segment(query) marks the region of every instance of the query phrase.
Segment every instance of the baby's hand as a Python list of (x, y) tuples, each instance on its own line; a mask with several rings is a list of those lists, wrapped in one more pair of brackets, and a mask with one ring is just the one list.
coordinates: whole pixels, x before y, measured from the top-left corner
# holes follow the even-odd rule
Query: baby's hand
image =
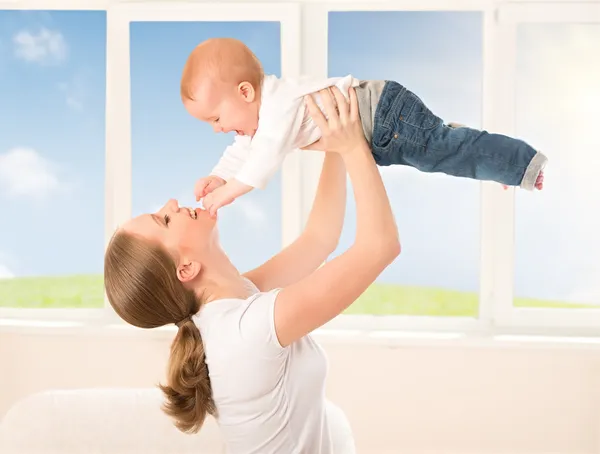
[(205, 177), (198, 180), (195, 184), (194, 193), (197, 202), (208, 194), (213, 192), (216, 189), (226, 184), (226, 182), (224, 179), (217, 176), (211, 175), (212, 176)]
[(203, 198), (203, 205), (206, 210), (208, 210), (211, 216), (215, 215), (218, 209), (231, 203), (238, 197), (249, 192), (253, 189), (252, 186), (247, 185), (240, 182), (235, 179), (232, 179), (224, 185), (218, 187)]
[(205, 196), (202, 201), (204, 209), (208, 210), (210, 215), (213, 216), (215, 215), (218, 209), (231, 203), (234, 201), (234, 197), (229, 193), (231, 192), (228, 184), (219, 187)]

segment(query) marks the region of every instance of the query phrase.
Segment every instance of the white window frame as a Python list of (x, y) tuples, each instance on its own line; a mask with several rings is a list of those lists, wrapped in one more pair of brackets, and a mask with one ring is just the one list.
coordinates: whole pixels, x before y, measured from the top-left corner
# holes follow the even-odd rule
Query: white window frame
[[(82, 321), (104, 324), (109, 319), (113, 319), (112, 314), (108, 314), (104, 309), (72, 309), (68, 308), (62, 309), (35, 309), (25, 308), (21, 309), (13, 308), (0, 308), (0, 320), (5, 319), (27, 319), (57, 321), (69, 320)], [(88, 11), (106, 11), (111, 0), (0, 0), (0, 10), (29, 10), (34, 11), (65, 10)], [(108, 202), (106, 189), (108, 186), (105, 181), (105, 218), (106, 216), (106, 206)], [(110, 172), (106, 165), (107, 175), (105, 178), (106, 181)]]
[[(274, 21), (280, 23), (281, 54), (281, 74), (285, 77), (297, 77), (299, 73), (300, 7), (298, 3), (276, 3), (242, 2), (238, 3), (182, 2), (148, 2), (130, 3), (105, 0), (13, 0), (9, 3), (4, 0), (0, 0), (0, 9), (35, 10), (106, 10), (107, 33), (106, 78), (106, 115), (104, 236), (106, 247), (116, 228), (131, 218), (132, 204), (132, 182), (130, 46), (122, 43), (130, 43), (129, 26), (131, 22), (148, 21), (228, 21)], [(305, 163), (300, 152), (288, 156), (283, 163), (281, 175), (282, 246), (289, 244), (300, 234), (303, 226), (301, 185)], [(0, 308), (0, 318), (47, 320), (71, 320), (96, 322), (102, 324), (122, 323), (104, 296), (104, 308), (92, 309), (22, 309)]]
[[(114, 230), (132, 217), (132, 178), (130, 46), (118, 45), (125, 42), (130, 43), (130, 23), (135, 22), (160, 21), (165, 22), (228, 22), (271, 21), (280, 22), (281, 76), (286, 77), (297, 77), (299, 73), (299, 61), (298, 54), (300, 13), (298, 4), (282, 3), (266, 5), (259, 3), (215, 3), (163, 2), (159, 3), (123, 3), (108, 8), (107, 23), (107, 75), (106, 135), (107, 139), (107, 198), (106, 235), (107, 244)], [(302, 164), (299, 153), (293, 153), (284, 160), (281, 172), (282, 247), (289, 244), (300, 234), (302, 226), (300, 190), (302, 174)], [(105, 308), (114, 323), (120, 323), (110, 305), (105, 297)]]
[(101, 11), (105, 11), (110, 4), (115, 2), (115, 0), (0, 0), (0, 10), (27, 10), (38, 11), (65, 10), (84, 11), (88, 10)]
[[(297, 77), (299, 73), (299, 60), (298, 56), (300, 11), (298, 4), (288, 3), (267, 4), (261, 3), (242, 3), (164, 2), (160, 3), (142, 2), (117, 4), (108, 9), (108, 29), (107, 90), (107, 151), (113, 153), (111, 162), (107, 167), (111, 167), (113, 191), (111, 195), (112, 211), (112, 219), (107, 219), (108, 235), (124, 222), (131, 217), (131, 126), (130, 79), (130, 46), (119, 47), (119, 43), (130, 42), (129, 27), (130, 22), (156, 21), (205, 22), (225, 21), (229, 22), (242, 21), (275, 21), (281, 23), (281, 73), (283, 77)], [(285, 159), (282, 169), (282, 245), (288, 245), (300, 233), (302, 226), (300, 199), (298, 188), (301, 180), (301, 167), (298, 152)], [(120, 68), (112, 72), (111, 68)]]
[[(517, 328), (528, 330), (539, 328), (574, 330), (592, 330), (600, 325), (600, 309), (564, 309), (518, 308), (514, 307), (515, 235), (515, 191), (497, 192), (494, 202), (497, 228), (495, 253), (496, 269), (496, 295), (494, 307), (494, 319), (497, 326)], [(516, 82), (517, 28), (519, 24), (530, 23), (596, 23), (600, 25), (600, 3), (569, 2), (563, 3), (504, 4), (499, 7), (497, 29), (497, 84), (494, 88), (495, 98), (495, 128), (507, 135), (515, 135), (515, 102)]]
[[(510, 133), (513, 111), (510, 105), (514, 92), (507, 91), (514, 76), (503, 72), (514, 59), (514, 32), (512, 22), (519, 21), (587, 21), (598, 16), (599, 0), (584, 3), (576, 0), (534, 0), (511, 2), (490, 0), (393, 0), (379, 2), (336, 0), (324, 3), (320, 0), (300, 0), (288, 3), (266, 0), (261, 3), (240, 0), (215, 3), (202, 0), (156, 3), (151, 0), (135, 0), (129, 3), (122, 0), (0, 0), (0, 9), (37, 10), (101, 10), (107, 12), (105, 243), (109, 240), (115, 228), (131, 216), (131, 140), (129, 46), (119, 47), (124, 42), (129, 42), (129, 22), (142, 20), (171, 21), (256, 21), (273, 20), (281, 22), (282, 75), (294, 77), (300, 74), (327, 76), (327, 25), (329, 11), (476, 11), (483, 13), (483, 97), (482, 128)], [(514, 261), (514, 190), (504, 191), (496, 183), (481, 183), (479, 316), (475, 318), (351, 315), (341, 315), (326, 326), (332, 329), (484, 332), (573, 334), (587, 332), (600, 321), (598, 311), (573, 310), (513, 309), (512, 304)], [(282, 244), (287, 245), (299, 235), (312, 205), (323, 158), (321, 153), (295, 153), (286, 159), (282, 171)], [(120, 321), (106, 300), (104, 309), (0, 309), (0, 318), (20, 318), (42, 320), (81, 320), (112, 324)]]
[[(330, 12), (363, 11), (474, 11), (482, 13), (483, 67), (483, 100), (482, 123), (484, 128), (490, 128), (490, 114), (491, 80), (490, 61), (493, 55), (493, 41), (495, 10), (495, 1), (482, 0), (432, 0), (427, 2), (408, 0), (373, 2), (374, 3), (340, 1), (322, 4), (308, 4), (304, 7), (302, 44), (303, 54), (303, 73), (321, 77), (328, 77), (328, 16)], [(493, 210), (490, 201), (496, 185), (481, 182), (480, 203), (481, 210), (480, 217), (480, 259), (479, 312), (477, 318), (463, 317), (443, 317), (388, 315), (357, 315), (341, 314), (325, 326), (332, 329), (373, 330), (409, 330), (482, 332), (490, 329), (493, 304), (493, 281), (490, 277), (493, 266)], [(305, 178), (304, 193), (304, 203), (305, 217), (310, 207), (310, 202), (313, 198), (322, 159), (314, 158), (311, 162), (312, 179)]]

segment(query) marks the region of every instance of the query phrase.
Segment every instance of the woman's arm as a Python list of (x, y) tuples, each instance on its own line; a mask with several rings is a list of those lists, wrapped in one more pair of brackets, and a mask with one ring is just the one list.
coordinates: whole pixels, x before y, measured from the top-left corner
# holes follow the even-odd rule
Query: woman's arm
[(339, 90), (333, 89), (339, 110), (337, 114), (329, 91), (324, 91), (321, 95), (329, 120), (327, 121), (311, 99), (309, 103), (311, 115), (320, 127), (326, 143), (325, 148), (342, 153), (354, 190), (357, 214), (357, 229), (354, 244), (345, 252), (296, 283), (282, 289), (276, 298), (274, 314), (277, 337), (282, 346), (286, 346), (324, 324), (339, 314), (357, 299), (379, 275), (400, 254), (400, 246), (396, 224), (382, 180), (370, 150), (364, 138), (359, 116), (356, 95), (353, 89), (350, 90), (350, 107)]
[(342, 231), (346, 202), (346, 172), (342, 158), (336, 153), (326, 153), (315, 198), (307, 223), (303, 232), (296, 240), (261, 266), (246, 273), (245, 277), (249, 279), (262, 291), (284, 287), (298, 281), (311, 273), (319, 267), (336, 248)]

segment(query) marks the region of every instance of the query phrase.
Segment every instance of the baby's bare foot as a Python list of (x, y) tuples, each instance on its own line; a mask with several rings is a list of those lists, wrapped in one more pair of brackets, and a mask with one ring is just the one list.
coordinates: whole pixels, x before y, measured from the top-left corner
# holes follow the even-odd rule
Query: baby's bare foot
[(544, 177), (543, 171), (540, 171), (540, 172), (536, 180), (535, 187), (536, 189), (541, 190), (543, 189), (543, 185)]
[[(543, 189), (544, 176), (543, 171), (541, 171), (538, 176), (536, 180), (535, 187), (536, 189), (541, 190)], [(504, 190), (506, 190), (510, 187), (507, 185), (503, 184), (501, 185)]]

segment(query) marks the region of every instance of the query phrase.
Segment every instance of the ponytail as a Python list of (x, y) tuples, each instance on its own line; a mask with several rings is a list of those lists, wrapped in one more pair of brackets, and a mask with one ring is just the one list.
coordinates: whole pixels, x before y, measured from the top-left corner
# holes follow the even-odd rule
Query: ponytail
[(104, 282), (108, 299), (117, 314), (129, 324), (142, 328), (154, 328), (178, 322), (179, 330), (171, 346), (171, 352), (168, 364), (166, 385), (157, 385), (167, 398), (162, 410), (174, 419), (177, 429), (187, 433), (195, 433), (199, 431), (205, 420), (207, 414), (216, 415), (201, 333), (190, 317), (198, 312), (203, 302), (193, 291), (184, 287), (177, 277), (175, 262), (169, 253), (158, 245), (124, 231), (120, 229), (112, 238), (105, 253)]
[(166, 397), (166, 402), (163, 407), (163, 411), (175, 420), (176, 427), (181, 431), (187, 433), (197, 433), (203, 424), (207, 414), (216, 415), (216, 409), (213, 399), (208, 370), (205, 360), (205, 353), (200, 331), (191, 319), (187, 318), (181, 325), (172, 344), (167, 373), (167, 385), (158, 385)]

